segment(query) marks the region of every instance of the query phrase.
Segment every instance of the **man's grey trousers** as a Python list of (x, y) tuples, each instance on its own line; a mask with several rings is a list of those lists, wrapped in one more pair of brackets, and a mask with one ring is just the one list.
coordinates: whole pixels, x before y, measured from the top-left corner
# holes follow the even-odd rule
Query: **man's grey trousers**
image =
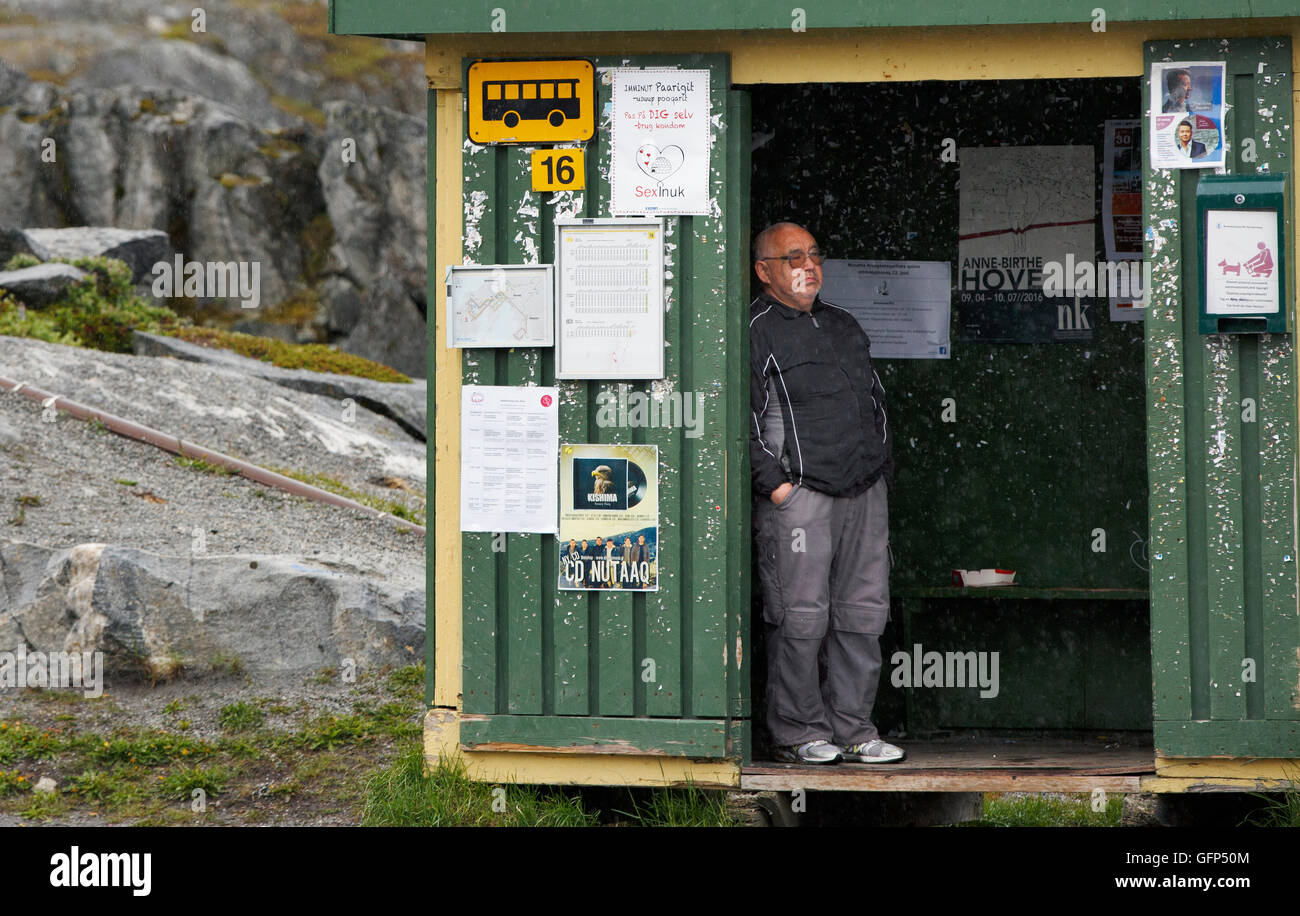
[(834, 497), (797, 485), (778, 507), (765, 497), (756, 501), (754, 519), (767, 634), (767, 721), (774, 745), (787, 746), (823, 738), (843, 746), (873, 740), (879, 735), (871, 720), (881, 669), (880, 638), (889, 614), (888, 504), (886, 484), (882, 478), (857, 497)]

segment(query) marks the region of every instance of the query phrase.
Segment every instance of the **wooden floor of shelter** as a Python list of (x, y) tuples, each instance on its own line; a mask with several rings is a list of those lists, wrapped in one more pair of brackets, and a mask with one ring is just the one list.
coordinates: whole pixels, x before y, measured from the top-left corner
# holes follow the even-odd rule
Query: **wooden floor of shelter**
[(1155, 775), (1154, 745), (1083, 739), (1038, 738), (1016, 739), (965, 736), (922, 739), (893, 739), (908, 754), (905, 760), (895, 764), (866, 764), (804, 765), (757, 761), (741, 769), (741, 788), (750, 790), (789, 791), (798, 788), (811, 791), (1055, 792), (1091, 794), (1096, 788), (1108, 793), (1138, 793), (1140, 777)]

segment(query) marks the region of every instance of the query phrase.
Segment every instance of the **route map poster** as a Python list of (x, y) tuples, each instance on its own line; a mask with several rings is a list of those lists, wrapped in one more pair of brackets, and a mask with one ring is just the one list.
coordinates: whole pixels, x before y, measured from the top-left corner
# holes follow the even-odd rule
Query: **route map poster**
[(1062, 293), (1049, 295), (1044, 290), (1044, 270), (1051, 264), (1094, 262), (1095, 200), (1094, 151), (1092, 146), (960, 148), (959, 249), (957, 276), (960, 340), (969, 342), (1032, 343), (1093, 340), (1096, 314), (1096, 296), (1080, 296), (1074, 289), (1071, 275)]
[(658, 512), (657, 507), (658, 454), (656, 445), (563, 444), (560, 449), (558, 587), (563, 590), (657, 591)]
[(618, 69), (612, 70), (610, 196), (611, 215), (711, 215), (713, 208), (709, 192), (710, 132), (710, 70), (651, 69)]
[(447, 270), (447, 346), (451, 348), (492, 347), (550, 347), (554, 345), (553, 265), (450, 265)]

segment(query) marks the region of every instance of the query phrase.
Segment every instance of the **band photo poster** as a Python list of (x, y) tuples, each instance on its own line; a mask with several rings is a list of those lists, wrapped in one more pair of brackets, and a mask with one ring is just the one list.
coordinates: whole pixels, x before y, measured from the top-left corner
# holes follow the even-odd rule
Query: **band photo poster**
[(657, 591), (658, 510), (657, 505), (658, 454), (656, 445), (563, 444), (560, 449), (558, 587), (562, 590), (598, 590)]

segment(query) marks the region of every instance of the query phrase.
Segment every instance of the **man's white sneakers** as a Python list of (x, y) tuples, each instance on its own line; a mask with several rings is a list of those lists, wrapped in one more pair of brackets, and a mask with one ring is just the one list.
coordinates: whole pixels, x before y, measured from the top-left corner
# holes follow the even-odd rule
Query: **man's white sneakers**
[(840, 762), (844, 756), (844, 752), (842, 748), (823, 739), (819, 739), (794, 746), (777, 747), (776, 756), (779, 761), (807, 764), (832, 764)]
[(905, 750), (879, 739), (875, 739), (869, 742), (846, 746), (843, 750), (843, 759), (848, 762), (874, 764), (897, 763), (905, 758)]

